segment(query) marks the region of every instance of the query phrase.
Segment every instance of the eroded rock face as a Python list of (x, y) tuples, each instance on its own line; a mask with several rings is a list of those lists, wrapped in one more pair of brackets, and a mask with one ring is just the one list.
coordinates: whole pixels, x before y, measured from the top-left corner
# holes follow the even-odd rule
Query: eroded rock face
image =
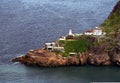
[(83, 54), (79, 54), (79, 62), (82, 66), (83, 65), (87, 64), (88, 58), (88, 53), (81, 53)]
[(74, 56), (64, 57), (61, 55), (57, 55), (54, 53), (44, 50), (34, 50), (36, 51), (32, 51), (28, 52), (25, 56), (18, 57), (13, 59), (12, 61), (14, 62), (18, 62), (22, 63), (26, 65), (36, 65), (44, 67), (49, 67), (62, 66), (66, 66), (69, 65), (67, 66), (74, 65), (83, 65), (87, 63), (87, 59), (85, 58), (87, 58), (85, 54), (81, 54), (77, 56)]
[(68, 66), (77, 65), (75, 66), (81, 65), (85, 65), (87, 62), (87, 58), (88, 58), (87, 54), (84, 53), (74, 56), (63, 57), (63, 56), (59, 54), (58, 55), (54, 54), (56, 53), (50, 52), (46, 50), (39, 49), (39, 50), (30, 51), (24, 56), (18, 57), (11, 60), (14, 62), (18, 62), (22, 63), (26, 65), (36, 65), (44, 67), (49, 67), (64, 66)]
[(114, 46), (115, 47), (111, 49), (109, 53), (110, 57), (111, 57), (111, 61), (115, 64), (119, 66), (120, 66), (120, 43), (118, 43)]
[[(43, 67), (49, 67), (64, 66), (70, 66), (74, 65), (75, 66), (79, 66), (89, 64), (99, 66), (97, 65), (102, 66), (107, 66), (112, 64), (110, 57), (106, 53), (104, 54), (97, 55), (93, 53), (85, 53), (79, 54), (75, 56), (72, 56), (64, 57), (61, 55), (57, 55), (54, 53), (44, 50), (37, 50), (28, 52), (25, 56), (18, 57), (13, 59), (12, 61), (14, 62), (18, 62), (22, 63), (26, 65), (35, 65)], [(117, 56), (112, 56), (113, 59), (112, 60), (115, 64), (115, 61), (117, 65), (120, 65), (120, 56), (116, 55)]]
[(110, 56), (109, 58), (108, 54), (102, 54), (98, 55), (91, 53), (90, 52), (88, 60), (89, 64), (96, 65), (106, 66), (111, 65)]

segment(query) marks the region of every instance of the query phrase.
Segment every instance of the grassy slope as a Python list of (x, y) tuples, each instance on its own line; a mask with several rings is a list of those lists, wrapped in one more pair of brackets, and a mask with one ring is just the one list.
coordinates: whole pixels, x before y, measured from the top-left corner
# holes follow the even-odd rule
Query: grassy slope
[(102, 26), (104, 31), (107, 32), (108, 35), (110, 36), (110, 35), (115, 33), (116, 32), (120, 33), (120, 1), (118, 1), (118, 2), (109, 16), (107, 20), (105, 20), (105, 22), (100, 26)]
[(86, 46), (88, 42), (82, 39), (80, 40), (69, 40), (63, 41), (59, 41), (60, 44), (64, 46), (65, 50), (64, 56), (68, 56), (69, 54), (69, 52), (76, 52), (76, 53), (80, 52), (84, 52), (88, 49), (87, 48)]
[(103, 27), (103, 31), (107, 32), (109, 35), (112, 31), (113, 32), (119, 31), (120, 27), (120, 16), (116, 13), (114, 13), (114, 15), (112, 19), (107, 19), (101, 26)]
[(95, 37), (83, 35), (82, 36), (76, 37), (73, 39), (68, 39), (64, 41), (58, 41), (59, 45), (64, 47), (65, 49), (65, 53), (62, 55), (67, 56), (69, 56), (69, 52), (83, 53), (84, 52), (88, 51), (89, 47), (91, 47), (89, 48), (93, 47), (95, 41), (96, 43), (97, 39)]
[(66, 53), (73, 52), (78, 52), (76, 53), (81, 52), (85, 52), (86, 50), (86, 46), (87, 42), (83, 40), (79, 40), (69, 41), (70, 40), (66, 41), (65, 49)]

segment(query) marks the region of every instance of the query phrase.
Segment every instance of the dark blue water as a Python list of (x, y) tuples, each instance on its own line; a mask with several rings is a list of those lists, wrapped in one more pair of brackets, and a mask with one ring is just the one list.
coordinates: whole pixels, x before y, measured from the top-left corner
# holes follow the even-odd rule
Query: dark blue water
[(23, 66), (25, 65), (11, 63), (10, 60), (12, 58), (19, 55), (24, 54), (31, 49), (36, 49), (40, 48), (45, 45), (44, 44), (45, 42), (49, 42), (53, 41), (58, 37), (62, 35), (66, 35), (67, 34), (69, 29), (71, 28), (72, 29), (74, 33), (79, 33), (93, 27), (98, 26), (105, 20), (114, 6), (116, 4), (117, 0), (0, 0), (0, 83), (87, 83), (91, 81), (120, 81), (119, 76), (120, 76), (120, 72), (119, 67), (91, 67), (93, 66), (87, 67), (71, 67), (49, 68), (29, 67)]

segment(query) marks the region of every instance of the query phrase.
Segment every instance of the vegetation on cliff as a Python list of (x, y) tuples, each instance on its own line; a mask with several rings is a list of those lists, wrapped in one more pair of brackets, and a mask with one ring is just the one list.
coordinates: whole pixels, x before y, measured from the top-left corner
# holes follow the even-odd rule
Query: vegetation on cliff
[(102, 26), (104, 31), (107, 32), (107, 35), (114, 38), (118, 37), (118, 36), (120, 33), (120, 1), (119, 1), (116, 6), (115, 6), (113, 10), (108, 17), (108, 20), (107, 18), (103, 24), (102, 22), (102, 25), (100, 26)]
[(108, 19), (100, 26), (102, 26), (104, 31), (108, 33), (106, 34), (111, 37), (116, 37), (118, 33), (119, 35), (120, 33), (120, 15), (116, 13), (114, 13), (112, 19)]
[(103, 30), (106, 32), (107, 32), (107, 40), (104, 42), (108, 42), (108, 54), (112, 60), (110, 61), (112, 61), (116, 64), (119, 64), (120, 62), (120, 0), (119, 0), (115, 7), (114, 7), (112, 11), (108, 17), (108, 19), (106, 19), (104, 23), (101, 25)]

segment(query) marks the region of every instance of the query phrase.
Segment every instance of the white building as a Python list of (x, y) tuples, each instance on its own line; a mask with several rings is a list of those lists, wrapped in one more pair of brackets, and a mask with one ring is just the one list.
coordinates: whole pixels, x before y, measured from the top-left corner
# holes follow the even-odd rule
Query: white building
[(97, 27), (94, 28), (96, 29), (91, 29), (86, 31), (86, 32), (83, 33), (86, 35), (93, 35), (98, 36), (103, 35), (102, 29), (101, 29)]
[(51, 43), (45, 43), (45, 49), (49, 50), (53, 50), (53, 46), (54, 47), (57, 45), (53, 42)]
[(57, 51), (64, 52), (64, 47), (57, 47), (56, 43), (52, 42), (53, 43), (45, 43), (45, 49), (49, 51)]
[(102, 30), (100, 28), (96, 27), (97, 28), (93, 29), (93, 35), (98, 35), (96, 36), (102, 35)]
[(55, 42), (51, 42), (53, 43), (45, 43), (46, 46), (56, 46)]
[(58, 39), (61, 40), (66, 40), (66, 37), (64, 36), (62, 36)]

